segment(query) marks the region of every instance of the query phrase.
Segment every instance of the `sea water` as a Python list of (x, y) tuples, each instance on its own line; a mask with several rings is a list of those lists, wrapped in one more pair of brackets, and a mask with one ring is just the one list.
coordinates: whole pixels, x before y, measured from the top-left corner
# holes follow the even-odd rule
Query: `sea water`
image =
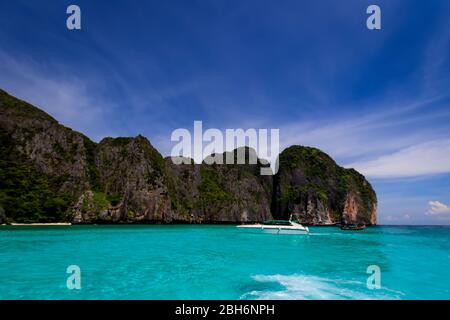
[[(233, 226), (207, 225), (177, 225), (91, 226), (26, 227), (0, 226), (0, 299), (450, 299), (450, 227), (374, 227), (361, 231), (343, 231), (334, 227), (310, 227), (311, 235), (294, 235), (246, 233)], [(79, 266), (81, 289), (70, 289), (68, 278), (74, 275), (66, 272), (69, 266)], [(379, 286), (374, 289), (369, 266), (379, 267)]]

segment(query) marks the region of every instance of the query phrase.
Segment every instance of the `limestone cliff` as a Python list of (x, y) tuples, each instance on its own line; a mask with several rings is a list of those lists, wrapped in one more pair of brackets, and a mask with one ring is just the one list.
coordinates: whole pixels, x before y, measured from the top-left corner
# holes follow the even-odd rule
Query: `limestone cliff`
[[(171, 195), (174, 211), (179, 213), (178, 219), (185, 221), (200, 223), (223, 222), (253, 222), (265, 220), (271, 218), (270, 203), (272, 188), (272, 177), (260, 176), (260, 168), (265, 165), (258, 159), (256, 164), (217, 164), (212, 165), (204, 164), (174, 164), (171, 158), (167, 158), (166, 161), (173, 187)], [(251, 152), (256, 159), (255, 151), (245, 147), (243, 151), (246, 156), (246, 163)], [(234, 150), (232, 156), (235, 160), (238, 151)], [(218, 155), (225, 157), (227, 155)]]
[[(341, 168), (328, 156), (318, 149), (296, 146), (286, 149), (280, 156), (280, 170), (275, 177), (260, 175), (260, 167), (267, 165), (263, 160), (258, 159), (256, 164), (234, 165), (185, 164), (177, 165), (169, 158), (164, 159), (145, 137), (139, 136), (132, 138), (106, 138), (97, 144), (81, 134), (63, 126), (43, 111), (0, 90), (0, 209), (0, 222), (45, 222), (70, 221), (77, 223), (230, 223), (250, 221), (259, 221), (271, 218), (287, 218), (291, 212), (298, 212), (300, 219), (309, 224), (348, 223), (376, 224), (376, 194), (365, 178), (354, 170)], [(245, 157), (255, 156), (253, 150), (244, 148)], [(236, 158), (236, 149), (229, 156)]]
[(69, 219), (69, 209), (79, 194), (89, 188), (95, 178), (95, 169), (93, 164), (95, 144), (85, 136), (61, 125), (57, 121), (41, 110), (25, 102), (15, 98), (0, 89), (0, 206), (4, 208), (6, 221), (28, 222), (45, 221), (65, 221)]
[(73, 223), (107, 222), (171, 222), (172, 214), (167, 186), (167, 178), (165, 172), (165, 164), (163, 158), (152, 146), (146, 138), (139, 136), (135, 138), (105, 138), (98, 144), (95, 154), (95, 167), (98, 174), (97, 183), (81, 195), (73, 209)]
[(339, 166), (327, 155), (318, 149), (309, 147), (293, 146), (283, 151), (280, 155), (280, 169), (274, 180), (274, 197), (272, 210), (277, 218), (287, 218), (291, 212), (299, 213), (299, 217), (304, 223), (313, 224), (353, 223), (376, 224), (376, 210), (377, 202), (376, 195), (370, 184), (363, 176), (353, 169), (346, 169)]

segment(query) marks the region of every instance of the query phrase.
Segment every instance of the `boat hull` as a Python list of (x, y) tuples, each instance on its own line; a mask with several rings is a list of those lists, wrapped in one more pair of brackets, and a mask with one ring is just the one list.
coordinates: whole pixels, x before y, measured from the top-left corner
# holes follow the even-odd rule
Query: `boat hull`
[(303, 234), (305, 235), (309, 233), (309, 230), (305, 228), (302, 229), (293, 227), (277, 227), (271, 226), (251, 225), (245, 225), (241, 226), (238, 226), (238, 229), (245, 232), (261, 233), (268, 234)]

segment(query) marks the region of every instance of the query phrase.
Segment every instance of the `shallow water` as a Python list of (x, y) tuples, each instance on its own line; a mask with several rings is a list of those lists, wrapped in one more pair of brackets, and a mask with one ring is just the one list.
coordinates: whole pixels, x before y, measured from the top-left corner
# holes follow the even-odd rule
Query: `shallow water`
[[(129, 226), (0, 227), (0, 299), (450, 299), (450, 227), (375, 227), (357, 232), (342, 231), (333, 227), (311, 227), (311, 235), (280, 235), (245, 233), (232, 226), (186, 225)], [(81, 268), (81, 290), (69, 290), (66, 285), (67, 276), (66, 269), (71, 264)], [(381, 271), (381, 289), (367, 289), (367, 268), (371, 265), (378, 265)]]

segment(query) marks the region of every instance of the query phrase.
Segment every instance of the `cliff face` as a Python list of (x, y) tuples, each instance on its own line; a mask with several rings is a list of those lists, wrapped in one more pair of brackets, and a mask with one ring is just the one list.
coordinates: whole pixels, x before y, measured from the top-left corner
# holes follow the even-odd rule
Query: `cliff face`
[(39, 221), (55, 221), (68, 220), (69, 208), (80, 192), (88, 188), (94, 175), (92, 168), (95, 144), (83, 135), (61, 125), (49, 115), (25, 102), (17, 99), (0, 90), (0, 206), (4, 209), (6, 221), (34, 222)]
[[(271, 218), (270, 203), (272, 188), (270, 177), (260, 175), (260, 169), (264, 164), (258, 159), (257, 164), (236, 165), (226, 164), (174, 164), (171, 158), (167, 158), (166, 161), (173, 188), (171, 194), (173, 209), (179, 214), (178, 219), (185, 221), (200, 223), (210, 222), (234, 222), (259, 221)], [(247, 160), (252, 152), (256, 158), (254, 150), (247, 148), (243, 148)], [(236, 159), (237, 149), (231, 155)], [(226, 157), (226, 154), (220, 156)]]
[(376, 224), (376, 195), (370, 184), (363, 176), (353, 169), (346, 169), (339, 166), (326, 154), (316, 148), (293, 146), (284, 150), (280, 155), (280, 169), (274, 180), (274, 191), (273, 212), (279, 218), (287, 218), (291, 212), (301, 213), (300, 218), (304, 223), (313, 224), (352, 223)]
[[(77, 223), (167, 223), (175, 222), (204, 223), (259, 221), (271, 218), (287, 218), (291, 212), (299, 212), (304, 223), (317, 224), (341, 222), (375, 224), (376, 220), (376, 195), (369, 183), (356, 171), (339, 167), (331, 158), (318, 149), (296, 146), (286, 149), (280, 156), (280, 171), (275, 177), (260, 176), (260, 168), (265, 165), (260, 159), (253, 165), (242, 165), (174, 164), (171, 158), (164, 159), (145, 137), (140, 136), (133, 138), (106, 138), (96, 144), (83, 135), (61, 125), (54, 119), (42, 111), (0, 90), (0, 222), (70, 221)], [(244, 148), (247, 159), (253, 150)], [(230, 155), (236, 157), (236, 150)]]
[(164, 161), (160, 154), (152, 147), (149, 141), (141, 136), (134, 138), (107, 138), (102, 140), (96, 148), (95, 157), (95, 169), (97, 173), (97, 179), (90, 189), (82, 193), (73, 209), (73, 222), (78, 223), (107, 222), (170, 222), (172, 218), (170, 199), (168, 193)]
[(92, 159), (95, 144), (83, 135), (61, 125), (54, 119), (39, 109), (8, 95), (6, 92), (0, 90), (0, 130), (3, 138), (14, 145), (13, 153), (29, 164), (33, 164), (36, 169), (45, 175), (62, 178), (62, 183), (59, 187), (60, 191), (72, 193), (85, 189), (89, 184), (91, 176), (88, 163)]

